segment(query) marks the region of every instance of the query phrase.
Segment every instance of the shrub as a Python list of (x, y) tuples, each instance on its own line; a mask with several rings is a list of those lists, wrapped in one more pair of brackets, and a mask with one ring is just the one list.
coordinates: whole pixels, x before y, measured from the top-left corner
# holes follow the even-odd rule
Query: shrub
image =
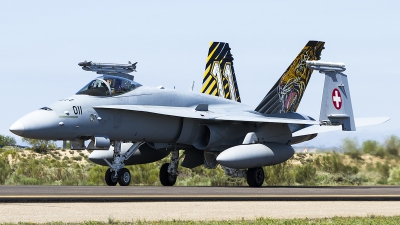
[(391, 174), (390, 175), (390, 179), (389, 177), (390, 182), (399, 183), (400, 181), (400, 168), (392, 170)]
[(9, 177), (11, 174), (11, 167), (9, 163), (8, 158), (7, 156), (0, 155), (0, 183), (1, 185), (5, 184), (5, 182)]
[(361, 157), (361, 153), (358, 148), (358, 143), (356, 138), (352, 139), (348, 138), (345, 138), (343, 141), (342, 148), (345, 154), (349, 155), (351, 158), (356, 159), (362, 159)]
[(88, 173), (88, 178), (89, 184), (94, 185), (105, 185), (105, 173), (108, 168), (108, 167), (98, 165), (91, 167)]
[(362, 159), (361, 154), (361, 152), (357, 150), (351, 150), (349, 151), (345, 151), (345, 154), (348, 155), (353, 159)]
[(0, 146), (12, 146), (16, 144), (16, 142), (14, 138), (10, 136), (6, 136), (0, 135)]
[(293, 165), (289, 162), (291, 161), (287, 161), (280, 164), (265, 167), (265, 180), (268, 185), (293, 185), (295, 180), (295, 175), (293, 171)]
[(376, 167), (378, 171), (381, 176), (382, 181), (383, 180), (387, 180), (388, 179), (390, 174), (389, 171), (389, 166), (386, 164), (382, 164), (379, 162), (377, 162), (376, 165)]
[(385, 157), (386, 153), (383, 147), (381, 145), (376, 151), (371, 154), (382, 159)]
[(385, 154), (386, 154), (384, 149), (382, 145), (381, 145), (376, 141), (370, 140), (366, 140), (368, 141), (364, 141), (361, 148), (362, 148), (362, 152), (376, 156), (380, 158), (384, 158)]
[(82, 160), (82, 156), (75, 156), (71, 158), (76, 161), (81, 161)]
[(396, 136), (392, 135), (385, 141), (385, 147), (388, 154), (395, 156), (399, 156), (400, 143), (400, 139)]
[(315, 184), (316, 170), (316, 168), (310, 164), (305, 164), (307, 165), (297, 166), (296, 165), (295, 172), (296, 170), (295, 175), (296, 182), (301, 183), (299, 184), (311, 185)]
[(32, 150), (37, 153), (44, 154), (48, 153), (48, 150), (51, 149), (56, 149), (57, 147), (55, 143), (56, 142), (44, 140), (30, 139), (26, 138), (22, 138), (22, 141), (27, 143), (32, 146)]
[(378, 142), (376, 141), (370, 140), (366, 140), (368, 141), (364, 141), (362, 145), (362, 150), (363, 152), (368, 154), (372, 154), (377, 151), (378, 148), (380, 147)]

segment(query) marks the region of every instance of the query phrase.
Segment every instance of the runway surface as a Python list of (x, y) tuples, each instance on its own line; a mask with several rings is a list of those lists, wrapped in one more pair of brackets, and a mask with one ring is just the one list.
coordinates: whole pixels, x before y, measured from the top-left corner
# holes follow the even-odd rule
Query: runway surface
[(241, 187), (171, 187), (149, 186), (131, 186), (123, 187), (117, 186), (113, 187), (101, 186), (0, 186), (0, 202), (107, 202), (149, 202), (172, 201), (400, 201), (400, 186), (348, 186), (300, 187), (296, 186), (292, 187), (263, 187), (259, 188)]
[(21, 222), (42, 223), (58, 221), (67, 222), (100, 221), (106, 222), (110, 219), (129, 222), (139, 220), (143, 221), (174, 220), (232, 220), (253, 219), (261, 217), (276, 218), (280, 219), (287, 218), (327, 218), (337, 216), (370, 216), (374, 215), (391, 216), (400, 215), (400, 201), (394, 201), (308, 201), (232, 201), (228, 202), (224, 201), (209, 201), (207, 202), (113, 202), (109, 203), (103, 202), (91, 203), (0, 203), (0, 223), (16, 223)]
[(148, 221), (167, 220), (220, 220), (253, 219), (260, 217), (281, 218), (321, 218), (339, 216), (365, 216), (378, 215), (389, 216), (400, 215), (400, 186), (314, 187), (264, 187), (260, 188), (238, 187), (165, 187), (143, 186), (114, 187), (98, 186), (0, 186), (0, 223), (9, 223), (28, 222), (41, 223), (58, 221), (67, 222), (100, 221), (108, 222), (108, 220), (131, 221), (144, 220)]

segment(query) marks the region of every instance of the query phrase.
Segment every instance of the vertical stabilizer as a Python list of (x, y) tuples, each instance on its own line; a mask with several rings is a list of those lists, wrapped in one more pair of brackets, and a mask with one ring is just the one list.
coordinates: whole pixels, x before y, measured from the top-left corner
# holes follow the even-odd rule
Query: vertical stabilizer
[(342, 125), (342, 130), (347, 131), (356, 131), (355, 125), (350, 94), (347, 76), (346, 74), (335, 72), (325, 72), (325, 79), (323, 95), (321, 104), (320, 121), (325, 122), (331, 123), (333, 125)]
[(321, 123), (327, 125), (342, 125), (342, 131), (356, 131), (355, 125), (352, 106), (349, 86), (347, 77), (348, 76), (341, 72), (345, 71), (345, 65), (342, 63), (320, 62), (312, 61), (307, 61), (308, 66), (314, 70), (318, 70), (325, 75), (325, 79), (323, 92), (321, 104), (320, 119)]
[(230, 51), (231, 50), (228, 43), (220, 42), (211, 42), (210, 45), (208, 55), (206, 62), (206, 66), (205, 71), (203, 78), (203, 86), (200, 92), (207, 94), (233, 100), (239, 102), (241, 102), (240, 96), (237, 84), (236, 79), (235, 73), (233, 65), (233, 59), (232, 55)]
[(315, 41), (309, 41), (283, 74), (264, 98), (256, 108), (255, 111), (266, 114), (274, 114), (281, 113), (296, 112), (313, 71), (312, 69), (306, 66), (305, 62), (308, 60), (320, 60), (321, 51), (324, 49), (325, 42)]

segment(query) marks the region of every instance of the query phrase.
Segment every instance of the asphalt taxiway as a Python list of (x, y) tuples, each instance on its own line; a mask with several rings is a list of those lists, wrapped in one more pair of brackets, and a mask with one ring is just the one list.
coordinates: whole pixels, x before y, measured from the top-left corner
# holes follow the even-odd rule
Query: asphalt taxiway
[(322, 187), (263, 187), (259, 188), (239, 187), (171, 187), (137, 186), (120, 187), (92, 186), (0, 186), (0, 223), (10, 223), (27, 222), (42, 223), (58, 221), (69, 222), (100, 221), (118, 220), (127, 222), (141, 220), (149, 221), (168, 220), (220, 220), (253, 219), (259, 217), (282, 218), (321, 218), (339, 216), (369, 216), (376, 215), (389, 216), (400, 215), (400, 186), (356, 186)]
[(298, 186), (286, 187), (263, 187), (259, 188), (241, 187), (171, 187), (149, 186), (131, 186), (123, 187), (117, 186), (113, 187), (101, 186), (0, 186), (0, 202), (107, 202), (141, 202), (182, 201), (400, 201), (400, 186), (344, 186), (302, 187)]

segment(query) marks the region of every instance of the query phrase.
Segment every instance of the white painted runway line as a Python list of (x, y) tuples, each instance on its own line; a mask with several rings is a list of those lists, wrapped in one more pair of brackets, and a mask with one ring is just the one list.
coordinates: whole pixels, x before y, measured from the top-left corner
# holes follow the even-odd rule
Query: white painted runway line
[(396, 201), (311, 201), (262, 201), (247, 201), (243, 202), (237, 201), (231, 202), (143, 202), (121, 203), (109, 202), (111, 203), (0, 203), (0, 223), (10, 222), (14, 223), (21, 222), (31, 222), (40, 223), (56, 221), (71, 222), (96, 221), (106, 221), (110, 218), (121, 221), (130, 221), (145, 220), (149, 221), (158, 220), (215, 220), (246, 219), (252, 219), (260, 217), (281, 218), (321, 218), (339, 216), (367, 216), (374, 215), (391, 216), (400, 215), (400, 202)]

